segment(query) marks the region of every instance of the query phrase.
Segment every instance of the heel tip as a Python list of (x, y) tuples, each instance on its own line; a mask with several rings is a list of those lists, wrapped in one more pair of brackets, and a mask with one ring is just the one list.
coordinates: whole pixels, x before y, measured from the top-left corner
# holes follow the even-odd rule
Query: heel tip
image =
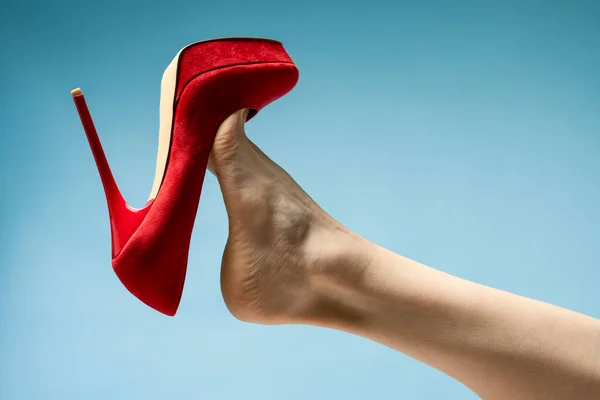
[(76, 97), (84, 95), (83, 94), (80, 88), (75, 88), (77, 89), (73, 89), (71, 92), (72, 97)]

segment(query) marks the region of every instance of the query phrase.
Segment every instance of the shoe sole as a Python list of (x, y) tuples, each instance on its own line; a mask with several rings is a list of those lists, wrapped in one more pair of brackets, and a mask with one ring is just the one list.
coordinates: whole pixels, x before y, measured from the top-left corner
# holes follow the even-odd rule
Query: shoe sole
[(159, 107), (159, 127), (157, 156), (155, 176), (150, 195), (148, 201), (156, 199), (166, 171), (173, 131), (173, 124), (174, 114), (176, 106), (175, 101), (175, 94), (178, 82), (178, 72), (181, 59), (184, 52), (195, 46), (211, 42), (227, 40), (260, 40), (281, 43), (275, 40), (251, 37), (228, 37), (226, 38), (219, 38), (196, 42), (188, 45), (182, 48), (173, 59), (164, 72), (161, 81), (161, 91)]

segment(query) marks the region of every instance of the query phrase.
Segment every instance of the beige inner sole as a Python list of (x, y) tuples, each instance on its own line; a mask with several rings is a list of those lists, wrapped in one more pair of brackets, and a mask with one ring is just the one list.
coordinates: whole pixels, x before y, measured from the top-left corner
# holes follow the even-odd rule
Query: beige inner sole
[(161, 80), (161, 92), (159, 110), (159, 129), (158, 146), (156, 167), (155, 178), (149, 198), (149, 200), (156, 198), (162, 182), (166, 167), (171, 142), (175, 92), (176, 88), (178, 64), (182, 49), (178, 53), (166, 69)]

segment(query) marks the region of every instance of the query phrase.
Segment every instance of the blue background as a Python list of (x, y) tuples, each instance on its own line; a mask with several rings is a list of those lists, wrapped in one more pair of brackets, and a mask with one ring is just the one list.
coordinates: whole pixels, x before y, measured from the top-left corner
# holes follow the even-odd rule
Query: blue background
[(282, 41), (300, 69), (300, 83), (289, 95), (265, 109), (246, 129), (267, 154), (284, 167), (334, 217), (368, 239), (421, 262), (468, 279), (600, 317), (598, 248), (600, 227), (600, 6), (594, 1), (427, 1), (401, 2), (253, 1), (42, 1), (2, 2), (0, 13), (0, 159), (1, 199), (0, 304), (0, 399), (434, 399), (476, 399), (467, 388), (431, 368), (377, 344), (343, 333), (301, 326), (266, 327), (241, 323), (229, 315), (221, 298), (219, 284), (220, 257), (227, 236), (227, 220), (216, 178), (207, 175), (192, 243), (188, 276), (180, 310), (175, 318), (168, 318), (144, 306), (123, 288), (110, 268), (110, 243), (107, 211), (100, 181), (69, 93), (79, 85), (84, 90), (112, 168), (126, 198), (136, 207), (144, 204), (152, 183), (156, 153), (160, 75), (177, 51), (190, 42), (224, 36), (264, 36)]

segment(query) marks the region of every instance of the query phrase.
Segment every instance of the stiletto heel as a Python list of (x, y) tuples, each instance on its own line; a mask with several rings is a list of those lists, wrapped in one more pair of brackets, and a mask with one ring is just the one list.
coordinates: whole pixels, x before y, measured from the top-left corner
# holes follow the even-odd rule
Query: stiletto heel
[(115, 181), (98, 136), (84, 97), (80, 89), (76, 89), (71, 92), (79, 114), (101, 178), (108, 205), (111, 228), (112, 250), (112, 258), (116, 257), (120, 252), (123, 246), (129, 239), (142, 222), (148, 211), (152, 202), (151, 200), (141, 209), (135, 209), (131, 207), (126, 203), (121, 194)]
[(181, 298), (186, 272), (190, 240), (209, 156), (217, 129), (225, 118), (239, 109), (251, 109), (248, 120), (270, 103), (286, 94), (294, 87), (298, 79), (298, 70), (280, 42), (265, 39), (230, 38), (198, 42), (184, 48), (175, 57), (164, 73), (161, 86), (159, 141), (155, 179), (148, 202), (140, 209), (134, 209), (125, 202), (117, 186), (104, 153), (84, 97), (80, 89), (73, 90), (72, 95), (97, 166), (106, 196), (111, 228), (113, 269), (126, 288), (145, 304), (169, 316), (175, 315)]

